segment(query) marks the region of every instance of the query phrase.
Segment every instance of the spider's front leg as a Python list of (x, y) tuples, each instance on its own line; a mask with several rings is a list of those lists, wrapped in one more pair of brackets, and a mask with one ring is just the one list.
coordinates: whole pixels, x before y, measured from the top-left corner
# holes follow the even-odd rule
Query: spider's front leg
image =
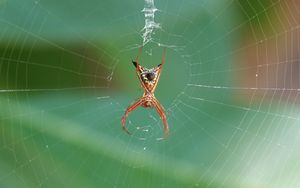
[(164, 126), (164, 137), (166, 140), (166, 137), (169, 137), (169, 130), (167, 121), (164, 108), (162, 106), (157, 99), (153, 96), (153, 104), (157, 111), (159, 115), (160, 116)]
[(140, 98), (133, 103), (133, 104), (129, 106), (125, 112), (123, 117), (122, 120), (122, 128), (126, 133), (131, 134), (125, 126), (126, 120), (130, 112), (134, 111), (137, 107), (141, 106), (144, 102), (144, 98), (142, 97)]

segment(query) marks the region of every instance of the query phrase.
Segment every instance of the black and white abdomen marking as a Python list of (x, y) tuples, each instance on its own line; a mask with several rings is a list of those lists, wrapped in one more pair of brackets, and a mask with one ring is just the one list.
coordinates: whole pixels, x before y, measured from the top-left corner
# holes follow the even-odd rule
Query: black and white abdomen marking
[(157, 75), (154, 71), (148, 70), (150, 71), (146, 71), (141, 74), (141, 78), (144, 83), (154, 83), (156, 79)]

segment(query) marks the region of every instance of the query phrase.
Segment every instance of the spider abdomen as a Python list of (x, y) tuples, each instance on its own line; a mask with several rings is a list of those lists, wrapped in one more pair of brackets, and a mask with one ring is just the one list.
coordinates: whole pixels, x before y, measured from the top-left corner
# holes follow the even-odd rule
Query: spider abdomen
[(150, 72), (146, 74), (146, 77), (149, 81), (153, 81), (155, 77), (155, 73), (151, 72)]
[(141, 74), (141, 78), (144, 83), (148, 83), (153, 82), (156, 80), (156, 74), (153, 72), (146, 72)]

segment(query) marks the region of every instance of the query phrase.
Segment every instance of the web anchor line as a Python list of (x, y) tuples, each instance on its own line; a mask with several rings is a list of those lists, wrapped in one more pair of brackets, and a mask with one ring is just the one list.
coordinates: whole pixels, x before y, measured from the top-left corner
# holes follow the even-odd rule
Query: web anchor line
[(144, 12), (145, 20), (145, 25), (142, 30), (143, 46), (145, 46), (148, 42), (152, 41), (152, 34), (154, 34), (154, 30), (157, 29), (161, 29), (160, 24), (155, 22), (155, 12), (159, 10), (154, 6), (154, 0), (145, 0), (144, 10), (143, 8), (142, 12)]

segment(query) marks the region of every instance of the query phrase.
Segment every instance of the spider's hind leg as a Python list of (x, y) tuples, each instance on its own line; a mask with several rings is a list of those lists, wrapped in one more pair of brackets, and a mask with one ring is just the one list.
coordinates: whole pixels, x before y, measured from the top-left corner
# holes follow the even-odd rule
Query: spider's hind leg
[(156, 98), (153, 98), (154, 102), (153, 101), (154, 106), (156, 109), (156, 110), (158, 113), (163, 123), (164, 127), (164, 139), (168, 138), (170, 136), (169, 129), (166, 117), (164, 108), (163, 107)]
[(143, 104), (144, 100), (144, 98), (142, 97), (140, 98), (133, 103), (133, 104), (129, 106), (125, 112), (123, 117), (122, 118), (122, 128), (127, 134), (131, 134), (125, 126), (126, 120), (130, 112), (134, 111), (135, 109)]

